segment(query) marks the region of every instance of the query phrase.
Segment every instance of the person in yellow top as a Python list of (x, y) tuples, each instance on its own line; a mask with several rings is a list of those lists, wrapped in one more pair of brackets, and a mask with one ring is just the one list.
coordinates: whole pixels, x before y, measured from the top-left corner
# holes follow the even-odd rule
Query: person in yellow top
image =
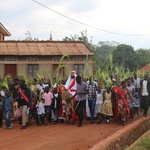
[(33, 79), (33, 81), (31, 85), (30, 86), (31, 91), (34, 92), (38, 89), (38, 87), (37, 80), (35, 79)]
[(112, 104), (111, 97), (111, 89), (109, 86), (106, 91), (104, 93), (104, 101), (102, 107), (102, 113), (106, 118), (106, 123), (109, 123), (110, 121), (110, 116), (113, 116)]

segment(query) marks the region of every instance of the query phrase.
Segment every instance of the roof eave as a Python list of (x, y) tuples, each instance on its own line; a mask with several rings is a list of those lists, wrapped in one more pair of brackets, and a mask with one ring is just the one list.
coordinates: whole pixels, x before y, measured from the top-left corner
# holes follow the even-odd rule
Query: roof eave
[(0, 29), (1, 33), (5, 36), (10, 36), (11, 34), (2, 24), (1, 22), (0, 24)]

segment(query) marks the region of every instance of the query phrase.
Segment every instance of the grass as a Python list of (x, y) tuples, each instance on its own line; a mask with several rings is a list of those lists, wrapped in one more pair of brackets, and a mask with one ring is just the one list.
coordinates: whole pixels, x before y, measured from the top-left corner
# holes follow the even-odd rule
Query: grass
[(150, 150), (150, 135), (147, 136), (142, 138), (134, 145), (132, 145), (134, 146), (126, 150)]

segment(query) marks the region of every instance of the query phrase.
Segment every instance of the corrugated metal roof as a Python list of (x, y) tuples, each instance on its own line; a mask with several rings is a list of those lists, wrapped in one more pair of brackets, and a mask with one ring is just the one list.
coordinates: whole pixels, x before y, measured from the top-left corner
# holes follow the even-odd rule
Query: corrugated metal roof
[(54, 41), (3, 41), (1, 42), (0, 43), (0, 55), (65, 55), (63, 54), (72, 55), (93, 55), (93, 54), (83, 42), (72, 42)]

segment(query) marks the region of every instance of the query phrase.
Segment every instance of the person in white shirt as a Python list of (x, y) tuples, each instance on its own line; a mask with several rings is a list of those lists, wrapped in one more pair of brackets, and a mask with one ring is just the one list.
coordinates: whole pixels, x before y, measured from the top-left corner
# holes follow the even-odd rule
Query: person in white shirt
[(139, 93), (140, 85), (140, 78), (138, 78), (137, 74), (134, 74), (134, 80), (135, 86), (135, 90), (138, 90)]
[(45, 112), (44, 106), (44, 102), (41, 100), (39, 101), (38, 101), (36, 106), (37, 108), (38, 122), (39, 127), (41, 124), (41, 120), (45, 119), (44, 118)]
[(146, 73), (144, 76), (144, 79), (141, 81), (140, 86), (141, 84), (140, 89), (141, 101), (140, 108), (141, 106), (141, 110), (142, 108), (144, 112), (143, 111), (143, 116), (147, 117), (147, 115), (150, 103), (150, 79), (149, 81), (148, 76)]
[(103, 94), (104, 94), (102, 90), (101, 91), (101, 87), (99, 84), (97, 87), (96, 96), (96, 100), (95, 113), (97, 114), (98, 118), (97, 123), (99, 124), (101, 122), (102, 118), (101, 113), (102, 115), (102, 111), (103, 99), (104, 99)]
[(41, 93), (44, 93), (44, 88), (41, 80), (40, 80), (38, 85), (38, 89), (39, 89)]

